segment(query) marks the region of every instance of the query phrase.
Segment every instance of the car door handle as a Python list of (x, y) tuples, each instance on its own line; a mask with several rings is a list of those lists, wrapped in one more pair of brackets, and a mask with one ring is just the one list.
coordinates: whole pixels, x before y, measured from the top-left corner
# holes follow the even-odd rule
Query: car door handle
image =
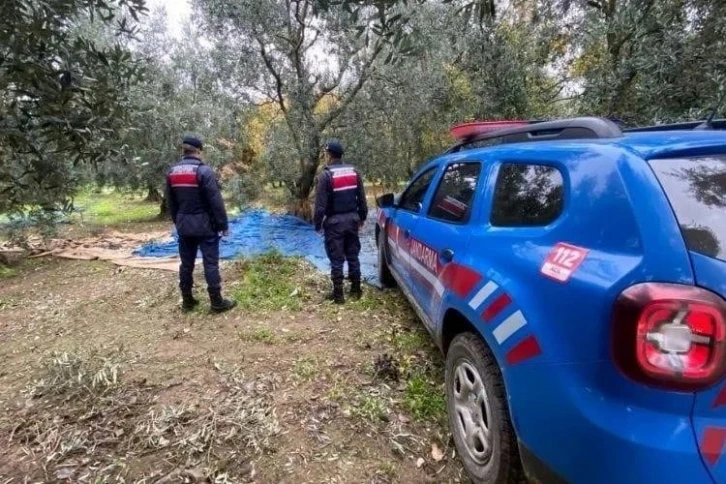
[(449, 249), (443, 249), (441, 253), (441, 259), (448, 263), (452, 261), (454, 257), (454, 253), (453, 250)]

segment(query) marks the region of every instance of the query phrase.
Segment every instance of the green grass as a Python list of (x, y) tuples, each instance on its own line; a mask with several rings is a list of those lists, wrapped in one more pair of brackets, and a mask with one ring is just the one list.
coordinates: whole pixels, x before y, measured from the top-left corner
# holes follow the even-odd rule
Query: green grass
[(307, 335), (302, 332), (298, 331), (290, 331), (283, 334), (282, 339), (285, 343), (292, 344), (297, 343), (305, 340)]
[(395, 478), (397, 471), (397, 464), (393, 462), (389, 461), (384, 461), (386, 462), (381, 463), (379, 467), (379, 472), (390, 479), (391, 481)]
[(410, 314), (410, 307), (406, 301), (402, 298), (399, 292), (395, 291), (382, 290), (363, 284), (363, 295), (361, 299), (357, 300), (350, 298), (346, 298), (346, 307), (358, 311), (373, 311), (380, 312), (382, 308), (393, 315), (397, 317), (401, 314)]
[(444, 389), (433, 383), (423, 374), (414, 374), (406, 383), (403, 404), (413, 417), (418, 420), (434, 420), (438, 422), (444, 422), (447, 413)]
[(42, 258), (38, 258), (32, 259), (26, 258), (19, 261), (18, 263), (11, 266), (7, 266), (3, 264), (0, 264), (0, 280), (4, 280), (13, 278), (25, 273), (28, 273), (41, 266), (47, 261)]
[(351, 407), (351, 415), (355, 416), (373, 423), (381, 421), (387, 417), (388, 411), (385, 400), (379, 396), (373, 395), (366, 395), (359, 399), (355, 406)]
[(337, 373), (333, 373), (332, 378), (332, 385), (326, 394), (326, 399), (337, 402), (342, 402), (348, 398), (349, 394), (353, 391), (350, 386), (347, 382), (344, 377)]
[(301, 286), (296, 283), (296, 278), (301, 277), (303, 269), (299, 258), (286, 258), (276, 251), (255, 258), (242, 260), (240, 267), (242, 280), (233, 290), (232, 295), (243, 309), (282, 310), (298, 311), (302, 309), (304, 292)]
[(18, 275), (18, 271), (15, 269), (11, 267), (3, 266), (5, 265), (0, 264), (0, 280), (2, 280), (9, 279)]
[(409, 331), (397, 331), (391, 335), (391, 342), (394, 348), (405, 353), (412, 353), (432, 347), (431, 337), (424, 329), (416, 329)]
[(159, 214), (159, 203), (146, 201), (144, 195), (134, 194), (128, 194), (115, 191), (104, 191), (97, 193), (87, 190), (78, 194), (74, 200), (74, 206), (81, 211), (74, 215), (74, 219), (90, 224), (105, 225), (115, 225), (124, 223), (145, 222), (156, 220)]
[(248, 342), (260, 342), (268, 345), (272, 345), (276, 343), (276, 339), (274, 333), (270, 329), (265, 327), (262, 327), (252, 331), (247, 330), (240, 333), (240, 340)]
[[(368, 287), (362, 300), (348, 304), (346, 308), (363, 313), (370, 312), (371, 317), (391, 323), (379, 327), (373, 331), (362, 330), (356, 333), (356, 340), (359, 347), (368, 348), (383, 348), (395, 361), (401, 380), (404, 385), (397, 404), (416, 421), (429, 422), (445, 422), (447, 412), (445, 394), (443, 386), (443, 362), (429, 334), (413, 314), (403, 299), (398, 293), (390, 291), (379, 291)], [(377, 410), (376, 402), (362, 399), (350, 411), (354, 414), (372, 419)], [(360, 372), (368, 376), (376, 376), (378, 363), (366, 362), (360, 366)]]
[(363, 288), (363, 296), (358, 300), (351, 298), (347, 298), (346, 301), (348, 308), (360, 312), (379, 310), (382, 307), (387, 303), (386, 298), (381, 295), (382, 293), (377, 289), (364, 285)]
[(408, 324), (395, 324), (373, 333), (362, 330), (357, 333), (361, 346), (367, 344), (372, 345), (379, 344), (383, 344), (389, 347), (391, 352), (402, 357), (415, 355), (424, 352), (430, 352), (436, 355), (436, 348), (429, 333), (422, 327)]
[(0, 310), (7, 309), (11, 309), (16, 308), (20, 306), (20, 304), (17, 300), (10, 298), (6, 298), (0, 297)]
[(310, 357), (302, 357), (295, 361), (293, 368), (293, 372), (298, 379), (307, 381), (312, 379), (316, 374), (318, 370), (318, 365), (316, 360)]

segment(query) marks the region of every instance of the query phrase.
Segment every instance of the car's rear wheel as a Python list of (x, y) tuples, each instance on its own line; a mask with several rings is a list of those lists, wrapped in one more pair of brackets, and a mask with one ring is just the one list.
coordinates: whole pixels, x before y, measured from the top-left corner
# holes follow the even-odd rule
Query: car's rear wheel
[(504, 384), (497, 362), (485, 343), (474, 333), (462, 333), (455, 337), (448, 349), (446, 361), (446, 388), (449, 420), (457, 451), (469, 476), (475, 483), (500, 484), (525, 481), (518, 450), (517, 439), (510, 421)]
[(391, 288), (396, 286), (396, 282), (390, 270), (385, 252), (385, 232), (381, 232), (378, 237), (378, 277), (383, 287)]

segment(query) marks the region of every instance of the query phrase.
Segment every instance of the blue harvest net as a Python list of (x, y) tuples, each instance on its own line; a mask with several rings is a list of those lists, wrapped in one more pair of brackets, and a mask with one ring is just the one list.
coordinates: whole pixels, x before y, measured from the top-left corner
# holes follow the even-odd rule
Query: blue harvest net
[[(263, 210), (249, 210), (230, 221), (230, 236), (222, 239), (220, 246), (220, 258), (229, 259), (242, 256), (255, 256), (275, 250), (287, 256), (300, 256), (308, 260), (321, 272), (329, 272), (330, 267), (325, 252), (322, 237), (316, 234), (312, 225), (294, 216), (272, 214)], [(380, 286), (377, 276), (377, 249), (375, 243), (373, 220), (369, 220), (361, 234), (361, 248), (360, 260), (363, 279), (369, 284)], [(150, 243), (135, 251), (135, 255), (146, 257), (170, 257), (178, 254), (176, 235), (174, 231), (174, 240), (166, 243)]]

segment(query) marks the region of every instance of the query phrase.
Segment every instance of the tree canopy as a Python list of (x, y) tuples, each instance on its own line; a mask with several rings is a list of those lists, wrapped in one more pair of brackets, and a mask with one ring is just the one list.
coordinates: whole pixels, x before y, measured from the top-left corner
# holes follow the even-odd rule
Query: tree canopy
[(136, 33), (135, 22), (144, 11), (144, 0), (51, 0), (40, 2), (21, 0), (6, 0), (0, 7), (0, 164), (0, 212), (13, 212), (29, 205), (36, 207), (51, 207), (68, 198), (76, 187), (77, 174), (73, 169), (84, 163), (95, 163), (116, 150), (115, 131), (129, 120), (128, 92), (143, 70), (143, 66), (136, 62), (118, 39), (103, 39), (99, 32), (89, 27), (90, 23), (97, 21), (113, 30), (115, 35), (126, 36)]
[(256, 196), (266, 181), (285, 185), (293, 211), (306, 217), (324, 140), (339, 137), (367, 179), (395, 185), (452, 142), (447, 131), (452, 124), (473, 119), (543, 119), (574, 115), (614, 116), (631, 125), (701, 119), (708, 115), (726, 92), (726, 6), (720, 0), (276, 0), (192, 0), (193, 16), (176, 37), (168, 33), (164, 11), (147, 12), (143, 0), (6, 0), (0, 7), (0, 115), (0, 212), (25, 212), (66, 206), (80, 185), (90, 182), (143, 191), (157, 198), (164, 173), (177, 155), (181, 134), (192, 131), (205, 137), (208, 160), (220, 169), (242, 205)]

